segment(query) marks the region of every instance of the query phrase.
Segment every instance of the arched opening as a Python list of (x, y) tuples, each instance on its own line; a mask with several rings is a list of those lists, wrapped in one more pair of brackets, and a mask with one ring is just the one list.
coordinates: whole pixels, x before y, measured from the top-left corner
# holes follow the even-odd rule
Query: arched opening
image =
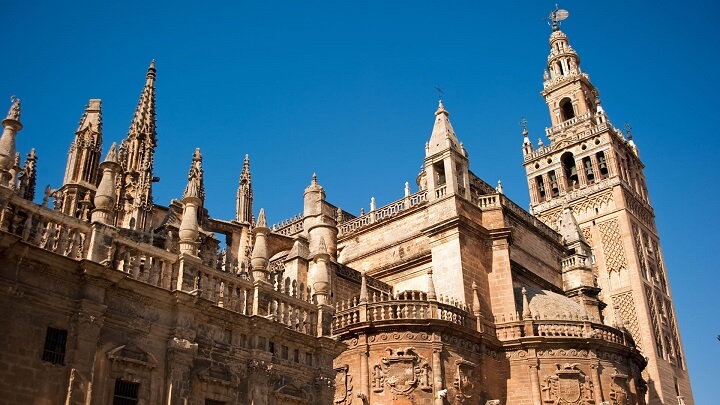
[(570, 119), (575, 117), (575, 114), (572, 103), (570, 99), (566, 97), (560, 101), (561, 115), (563, 121), (566, 121)]
[(598, 163), (598, 167), (600, 172), (600, 177), (603, 179), (607, 177), (608, 176), (608, 172), (607, 161), (604, 152), (601, 151), (596, 154), (596, 158)]
[(541, 175), (535, 177), (535, 180), (538, 198), (538, 202), (542, 202), (545, 201), (546, 197), (546, 193), (543, 179)]
[(561, 156), (561, 160), (568, 189), (574, 189), (579, 188), (579, 180), (575, 160), (573, 155), (571, 152), (567, 152)]

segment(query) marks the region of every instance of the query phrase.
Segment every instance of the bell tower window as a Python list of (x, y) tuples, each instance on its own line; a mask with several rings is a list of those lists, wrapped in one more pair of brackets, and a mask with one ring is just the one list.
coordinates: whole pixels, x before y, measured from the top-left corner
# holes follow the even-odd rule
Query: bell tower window
[(538, 202), (541, 202), (545, 201), (546, 197), (546, 193), (544, 184), (542, 176), (541, 175), (535, 177), (536, 186), (538, 193)]
[(591, 161), (592, 160), (588, 157), (582, 159), (583, 165), (588, 183), (594, 183), (595, 181), (595, 176)]
[(433, 167), (435, 174), (435, 186), (437, 187), (442, 186), (446, 184), (446, 179), (445, 170), (443, 162), (440, 162), (435, 164), (434, 163)]
[(563, 121), (566, 121), (570, 119), (575, 117), (575, 114), (574, 109), (570, 98), (565, 97), (567, 98), (563, 98), (560, 102), (561, 116)]
[(600, 177), (605, 179), (608, 175), (608, 171), (607, 162), (604, 152), (601, 151), (596, 154), (596, 158), (598, 163), (598, 168), (600, 173)]
[(564, 153), (561, 158), (561, 159), (567, 184), (569, 189), (574, 189), (579, 188), (579, 180), (575, 160), (573, 154), (569, 152)]
[(558, 185), (556, 172), (552, 169), (549, 173), (549, 177), (551, 185), (551, 193), (552, 197), (557, 197), (559, 194), (559, 189)]

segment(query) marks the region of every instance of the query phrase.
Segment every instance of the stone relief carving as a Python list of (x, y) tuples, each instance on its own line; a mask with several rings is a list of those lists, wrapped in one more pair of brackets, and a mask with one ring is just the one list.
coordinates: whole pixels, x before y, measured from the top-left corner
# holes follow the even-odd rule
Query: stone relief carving
[(456, 367), (455, 379), (453, 385), (457, 392), (455, 397), (458, 403), (469, 403), (473, 397), (474, 383), (475, 376), (474, 376), (476, 364), (460, 359), (455, 361)]
[(426, 359), (417, 354), (412, 346), (407, 348), (394, 350), (389, 348), (387, 350), (388, 354), (382, 357), (381, 362), (377, 364), (373, 367), (372, 381), (372, 390), (378, 393), (383, 392), (387, 387), (393, 395), (394, 400), (398, 395), (407, 396), (416, 388), (426, 391), (432, 391), (432, 385), (430, 375), (431, 369)]
[(336, 373), (335, 380), (335, 388), (334, 403), (340, 405), (350, 405), (352, 402), (352, 391), (353, 387), (352, 382), (352, 376), (348, 373), (349, 365), (345, 364), (335, 368)]
[(610, 390), (610, 405), (630, 405), (630, 400), (628, 392), (628, 375), (615, 372), (611, 375), (612, 379)]
[(595, 403), (593, 396), (593, 387), (592, 383), (583, 371), (578, 368), (578, 363), (571, 364), (567, 363), (563, 365), (556, 363), (557, 370), (554, 374), (546, 376), (542, 388), (544, 403), (559, 405), (587, 405)]

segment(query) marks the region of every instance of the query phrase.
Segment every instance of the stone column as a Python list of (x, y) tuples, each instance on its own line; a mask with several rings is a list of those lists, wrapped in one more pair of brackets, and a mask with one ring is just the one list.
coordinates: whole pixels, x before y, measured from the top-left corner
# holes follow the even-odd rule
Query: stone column
[(529, 370), (530, 374), (531, 386), (533, 405), (541, 405), (542, 402), (541, 397), (541, 391), (539, 377), (539, 362), (536, 358), (528, 359), (529, 365)]
[[(443, 379), (442, 364), (441, 355), (443, 348), (442, 343), (438, 343), (433, 346), (432, 361), (433, 373), (433, 377), (434, 391), (435, 401), (434, 405), (444, 405), (444, 399), (437, 394), (443, 389)], [(437, 335), (435, 338), (439, 338)]]
[(599, 362), (591, 365), (591, 376), (593, 384), (594, 390), (595, 402), (600, 403), (604, 401), (603, 393), (600, 381), (599, 368)]

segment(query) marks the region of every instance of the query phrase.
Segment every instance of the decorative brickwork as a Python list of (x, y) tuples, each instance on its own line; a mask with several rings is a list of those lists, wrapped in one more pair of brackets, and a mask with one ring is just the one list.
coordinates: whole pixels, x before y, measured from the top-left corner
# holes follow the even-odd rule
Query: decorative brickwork
[(648, 303), (650, 309), (651, 321), (654, 334), (655, 343), (658, 351), (663, 354), (664, 346), (662, 340), (662, 335), (661, 330), (659, 324), (658, 313), (656, 304), (651, 286), (645, 285), (645, 292)]
[(592, 234), (592, 228), (590, 227), (586, 227), (581, 229), (583, 236), (590, 247), (594, 247), (594, 244)]
[(585, 215), (587, 211), (599, 210), (601, 207), (606, 206), (613, 202), (613, 198), (612, 191), (608, 189), (608, 190), (598, 194), (590, 196), (581, 200), (572, 206), (573, 213), (578, 216)]
[(641, 271), (641, 275), (646, 279), (648, 278), (648, 274), (647, 270), (646, 259), (643, 253), (643, 249), (642, 236), (639, 228), (636, 224), (632, 223), (632, 230), (634, 238), (636, 252), (638, 255)]
[(614, 307), (616, 308), (616, 317), (618, 313), (622, 321), (631, 334), (638, 348), (642, 350), (642, 343), (634, 300), (631, 292), (620, 293), (612, 297)]
[(605, 262), (606, 268), (609, 272), (614, 271), (618, 271), (622, 268), (626, 268), (627, 264), (625, 252), (623, 247), (617, 218), (612, 219), (598, 224)]

